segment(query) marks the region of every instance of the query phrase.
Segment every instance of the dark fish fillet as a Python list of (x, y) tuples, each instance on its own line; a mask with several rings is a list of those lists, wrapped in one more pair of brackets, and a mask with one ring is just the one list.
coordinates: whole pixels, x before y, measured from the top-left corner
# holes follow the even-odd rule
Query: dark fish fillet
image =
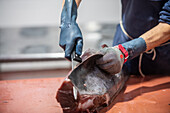
[[(95, 60), (103, 56), (101, 54), (91, 50), (87, 50), (82, 57), (83, 62), (74, 69), (70, 74), (64, 81), (61, 86), (58, 90), (56, 98), (57, 100), (60, 104), (62, 108), (64, 113), (96, 113), (102, 109), (110, 105), (113, 100), (118, 94), (123, 87), (125, 83), (129, 76), (122, 72), (119, 73), (114, 75), (111, 75), (101, 69), (96, 65)], [(73, 87), (74, 85), (78, 92), (77, 96), (77, 99), (74, 99), (73, 92)]]

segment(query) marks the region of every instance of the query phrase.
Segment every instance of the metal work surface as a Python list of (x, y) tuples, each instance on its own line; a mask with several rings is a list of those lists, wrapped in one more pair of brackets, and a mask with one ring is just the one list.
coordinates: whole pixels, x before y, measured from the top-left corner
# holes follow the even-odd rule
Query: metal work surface
[[(44, 79), (38, 79), (16, 80), (8, 80), (0, 81), (0, 113), (62, 113), (62, 108), (61, 110), (60, 106), (55, 99), (57, 90), (60, 86), (64, 78), (50, 78), (46, 79), (42, 78)], [(132, 76), (127, 83), (127, 87), (122, 90), (121, 94), (116, 98), (111, 106), (107, 108), (108, 112), (106, 113), (161, 113), (170, 113), (170, 76), (166, 76), (162, 77), (158, 76), (149, 76), (143, 79), (144, 78), (140, 78), (134, 77)], [(105, 108), (102, 112), (106, 112)]]

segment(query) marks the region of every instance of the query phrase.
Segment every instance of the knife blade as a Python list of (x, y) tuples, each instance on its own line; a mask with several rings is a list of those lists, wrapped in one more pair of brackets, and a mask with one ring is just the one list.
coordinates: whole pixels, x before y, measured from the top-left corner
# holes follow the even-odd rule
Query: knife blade
[[(72, 67), (72, 69), (73, 71), (77, 64), (78, 64), (82, 62), (82, 60), (79, 55), (77, 55), (75, 51), (74, 49), (71, 55)], [(73, 95), (75, 100), (77, 100), (77, 90), (73, 85)]]

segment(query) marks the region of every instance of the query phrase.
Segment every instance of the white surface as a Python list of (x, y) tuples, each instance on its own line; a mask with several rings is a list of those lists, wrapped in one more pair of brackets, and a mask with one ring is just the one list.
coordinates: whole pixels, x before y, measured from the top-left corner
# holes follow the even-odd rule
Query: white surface
[[(0, 0), (0, 28), (7, 27), (15, 27), (34, 26), (55, 26), (59, 25), (60, 19), (62, 0)], [(79, 8), (79, 10), (78, 19), (80, 24), (84, 24), (90, 21), (101, 22), (105, 23), (108, 22), (114, 22), (118, 23), (120, 18), (120, 0), (82, 0), (82, 2)]]

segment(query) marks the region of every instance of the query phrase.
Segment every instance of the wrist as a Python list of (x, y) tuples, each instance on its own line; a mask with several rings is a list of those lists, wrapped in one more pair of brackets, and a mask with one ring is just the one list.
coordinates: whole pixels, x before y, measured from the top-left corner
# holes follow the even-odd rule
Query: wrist
[(144, 39), (140, 37), (140, 38), (135, 39), (124, 43), (122, 45), (124, 49), (128, 52), (128, 59), (127, 60), (133, 59), (134, 58), (145, 51), (146, 49), (146, 43)]
[(120, 58), (123, 58), (124, 56), (124, 64), (126, 62), (129, 56), (128, 52), (120, 43), (118, 46), (114, 46), (119, 49), (123, 55), (120, 55)]
[(65, 25), (70, 24), (76, 24), (77, 14), (77, 5), (75, 1), (76, 0), (65, 0), (65, 2), (62, 10), (61, 17), (61, 24), (67, 24)]

